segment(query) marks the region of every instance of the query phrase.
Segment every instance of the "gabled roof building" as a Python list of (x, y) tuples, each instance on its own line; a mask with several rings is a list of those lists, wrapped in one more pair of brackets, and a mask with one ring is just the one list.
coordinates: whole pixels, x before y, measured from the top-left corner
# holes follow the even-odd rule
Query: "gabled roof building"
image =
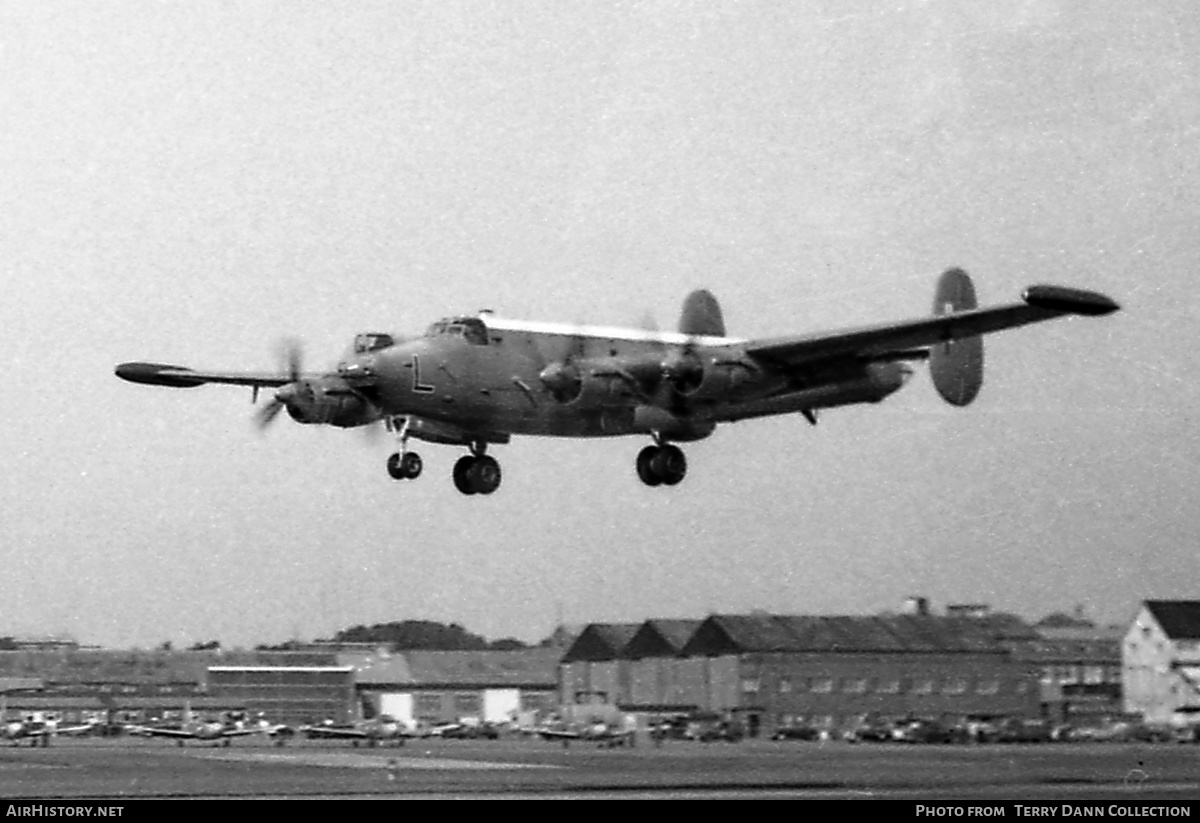
[(1025, 623), (1010, 615), (973, 613), (950, 617), (915, 614), (872, 616), (829, 616), (756, 614), (712, 615), (704, 620), (649, 620), (639, 626), (592, 624), (563, 658), (560, 673), (564, 703), (606, 703), (628, 711), (663, 714), (673, 711), (714, 712), (738, 717), (751, 736), (785, 726), (814, 725), (834, 731), (857, 724), (865, 715), (944, 717), (1038, 716), (1040, 710), (1037, 683), (1039, 668), (1013, 655), (1013, 646), (1037, 637)]
[(1146, 600), (1124, 636), (1122, 645), (1123, 691), (1126, 712), (1142, 714), (1147, 722), (1176, 725), (1193, 725), (1200, 720), (1200, 600)]

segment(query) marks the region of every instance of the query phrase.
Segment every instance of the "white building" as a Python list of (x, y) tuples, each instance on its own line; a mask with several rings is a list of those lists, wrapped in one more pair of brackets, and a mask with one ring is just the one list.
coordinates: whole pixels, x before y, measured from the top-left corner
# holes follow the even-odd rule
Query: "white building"
[(1149, 600), (1145, 602), (1123, 638), (1122, 649), (1124, 707), (1126, 712), (1140, 714), (1150, 724), (1190, 725), (1200, 718), (1200, 600), (1178, 601)]

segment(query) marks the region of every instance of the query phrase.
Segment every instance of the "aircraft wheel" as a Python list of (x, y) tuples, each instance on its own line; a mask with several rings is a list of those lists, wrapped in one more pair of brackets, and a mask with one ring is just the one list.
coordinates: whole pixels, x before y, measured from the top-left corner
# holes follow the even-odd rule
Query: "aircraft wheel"
[(669, 444), (661, 447), (651, 463), (652, 467), (665, 485), (675, 485), (682, 481), (687, 472), (687, 464), (685, 455), (678, 447)]
[(502, 482), (502, 473), (498, 462), (490, 456), (484, 455), (474, 458), (473, 464), (470, 468), (468, 473), (472, 486), (477, 493), (487, 495), (496, 491)]
[(648, 486), (656, 486), (663, 482), (655, 467), (656, 459), (660, 451), (659, 447), (651, 445), (645, 448), (639, 453), (636, 462), (636, 468), (639, 479)]
[(398, 453), (394, 453), (387, 459), (387, 472), (392, 479), (399, 480), (407, 478), (402, 465), (402, 456)]
[(409, 479), (415, 479), (420, 476), (423, 469), (423, 461), (419, 454), (415, 452), (406, 452), (401, 458), (400, 467), (403, 472), (405, 477)]
[(393, 453), (387, 460), (387, 469), (389, 476), (397, 480), (417, 478), (421, 474), (423, 467), (423, 462), (419, 454), (413, 452)]
[(477, 493), (471, 477), (473, 468), (476, 458), (470, 455), (467, 455), (460, 458), (456, 463), (453, 470), (453, 481), (456, 488), (464, 495), (469, 495)]

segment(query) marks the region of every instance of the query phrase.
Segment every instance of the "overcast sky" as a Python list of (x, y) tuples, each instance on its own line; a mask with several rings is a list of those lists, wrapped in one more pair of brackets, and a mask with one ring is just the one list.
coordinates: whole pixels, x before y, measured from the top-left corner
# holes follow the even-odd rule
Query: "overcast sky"
[[(1197, 433), (1200, 330), (1200, 12), (1192, 0), (904, 2), (486, 2), (198, 2), (0, 0), (0, 457), (0, 634), (69, 634), (84, 642), (127, 647), (218, 639), (229, 646), (323, 636), (353, 624), (408, 619), (451, 620), (490, 637), (543, 638), (557, 622), (626, 621), (761, 610), (857, 615), (893, 608), (915, 593), (946, 602), (981, 602), (1034, 619), (1081, 604), (1096, 620), (1128, 621), (1142, 598), (1200, 598), (1200, 437)], [(741, 422), (687, 448), (691, 473), (678, 488), (646, 489), (633, 472), (640, 438), (588, 441), (523, 438), (496, 449), (506, 480), (495, 496), (463, 498), (448, 477), (461, 449), (417, 443), (427, 468), (418, 482), (391, 482), (383, 468), (391, 438), (299, 425), (282, 416), (264, 436), (254, 428), (248, 389), (169, 390), (122, 383), (111, 372), (121, 360), (157, 360), (210, 368), (271, 369), (282, 337), (303, 339), (309, 367), (333, 366), (358, 331), (418, 332), (437, 317), (489, 307), (518, 318), (636, 325), (648, 312), (672, 329), (686, 291), (706, 286), (720, 298), (731, 335), (768, 337), (927, 314), (937, 273), (953, 264), (973, 272), (983, 304), (1014, 300), (1028, 283), (1055, 282), (1105, 291), (1125, 307), (1111, 318), (1063, 320), (988, 337), (986, 386), (973, 407), (955, 410), (938, 400), (925, 371), (885, 404), (827, 412), (815, 429), (798, 416)]]

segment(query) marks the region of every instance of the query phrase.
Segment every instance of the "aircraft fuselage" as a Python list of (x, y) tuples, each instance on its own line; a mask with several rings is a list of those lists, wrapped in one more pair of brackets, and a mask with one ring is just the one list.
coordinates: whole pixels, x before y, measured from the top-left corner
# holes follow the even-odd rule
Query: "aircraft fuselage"
[(684, 441), (705, 438), (719, 422), (882, 399), (902, 386), (910, 371), (901, 363), (864, 365), (857, 379), (825, 381), (813, 374), (807, 382), (766, 370), (744, 354), (743, 339), (503, 320), (484, 315), (478, 318), (456, 318), (434, 324), (425, 336), (367, 355), (362, 365), (377, 377), (378, 403), (386, 416), (414, 416), (480, 432), (577, 437), (613, 436), (658, 433), (669, 439)]

